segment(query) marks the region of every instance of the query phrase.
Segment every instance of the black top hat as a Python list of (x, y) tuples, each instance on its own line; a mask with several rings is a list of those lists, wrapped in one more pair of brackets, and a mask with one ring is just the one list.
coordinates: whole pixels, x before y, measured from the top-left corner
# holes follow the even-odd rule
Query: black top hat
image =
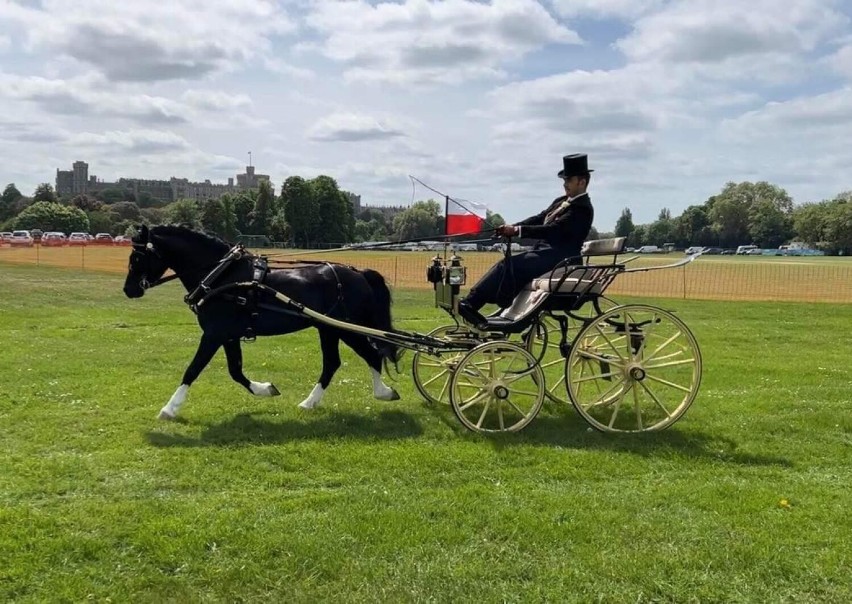
[(578, 176), (595, 171), (588, 168), (587, 154), (572, 154), (570, 155), (563, 156), (563, 170), (558, 172), (558, 178), (567, 178), (573, 176)]

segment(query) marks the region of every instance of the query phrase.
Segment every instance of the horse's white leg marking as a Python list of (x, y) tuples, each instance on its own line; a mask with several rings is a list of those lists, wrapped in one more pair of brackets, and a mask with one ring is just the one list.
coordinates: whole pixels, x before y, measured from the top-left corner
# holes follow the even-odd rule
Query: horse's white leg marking
[(185, 401), (188, 393), (189, 385), (181, 384), (177, 389), (168, 402), (161, 410), (158, 417), (159, 419), (168, 420), (175, 419), (177, 416), (180, 408)]
[(299, 404), (299, 407), (303, 409), (313, 409), (319, 407), (321, 404), (324, 393), (324, 388), (318, 383), (317, 383), (307, 398)]
[(279, 395), (280, 393), (276, 387), (271, 383), (265, 383), (250, 381), (250, 389), (253, 394), (257, 396), (261, 396), (270, 397)]
[(374, 397), (379, 400), (383, 400), (387, 401), (392, 400), (398, 400), (400, 397), (394, 389), (384, 384), (381, 378), (381, 373), (372, 368), (371, 369), (373, 383)]

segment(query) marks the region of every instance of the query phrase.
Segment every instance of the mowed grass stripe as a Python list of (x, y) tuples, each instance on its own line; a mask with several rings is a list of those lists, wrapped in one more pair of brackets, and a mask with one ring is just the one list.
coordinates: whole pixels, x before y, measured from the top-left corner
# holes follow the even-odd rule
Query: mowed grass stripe
[[(136, 302), (123, 298), (119, 276), (5, 265), (0, 272), (0, 448), (0, 599), (7, 601), (103, 600), (148, 601), (520, 601), (850, 601), (848, 493), (850, 432), (847, 330), (852, 313), (848, 306), (649, 300), (677, 312), (696, 334), (706, 363), (701, 392), (687, 415), (668, 431), (634, 438), (591, 433), (571, 407), (550, 404), (523, 433), (487, 438), (464, 431), (449, 410), (421, 403), (406, 369), (395, 384), (403, 399), (391, 403), (372, 400), (368, 369), (349, 350), (321, 409), (311, 414), (296, 407), (319, 376), (321, 360), (315, 330), (244, 344), (245, 368), (251, 379), (273, 381), (284, 394), (274, 399), (253, 398), (230, 380), (220, 353), (191, 389), (182, 424), (156, 422), (155, 414), (173, 392), (197, 344), (199, 332), (176, 284), (163, 285)], [(399, 326), (424, 332), (447, 321), (427, 291), (395, 290), (394, 315)]]

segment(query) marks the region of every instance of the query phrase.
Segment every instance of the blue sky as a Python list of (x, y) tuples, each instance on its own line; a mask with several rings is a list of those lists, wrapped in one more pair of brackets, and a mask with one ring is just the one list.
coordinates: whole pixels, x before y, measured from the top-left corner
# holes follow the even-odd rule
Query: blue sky
[[(0, 185), (13, 181), (27, 194), (79, 158), (101, 179), (185, 177), (223, 182), (244, 168), (250, 151), (259, 172), (271, 174), (277, 189), (287, 176), (329, 174), (369, 205), (402, 204), (412, 201), (411, 175), (454, 196), (484, 202), (511, 222), (539, 211), (561, 192), (556, 176), (563, 154), (586, 152), (595, 171), (590, 190), (599, 231), (611, 230), (623, 207), (630, 207), (637, 222), (651, 222), (665, 206), (675, 214), (719, 191), (727, 181), (767, 180), (786, 188), (797, 203), (822, 200), (852, 187), (852, 0), (543, 0), (348, 2), (317, 0), (172, 0), (165, 2), (94, 0), (0, 0)], [(430, 192), (417, 187), (415, 199), (427, 198)]]

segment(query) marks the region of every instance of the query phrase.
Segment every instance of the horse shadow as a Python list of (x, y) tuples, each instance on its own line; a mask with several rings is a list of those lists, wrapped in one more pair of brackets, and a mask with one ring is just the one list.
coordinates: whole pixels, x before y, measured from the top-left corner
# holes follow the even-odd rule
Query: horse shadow
[(547, 405), (533, 421), (520, 432), (510, 433), (476, 434), (463, 428), (449, 408), (440, 414), (440, 420), (461, 438), (472, 440), (486, 440), (496, 451), (507, 450), (520, 446), (541, 446), (554, 449), (575, 450), (599, 450), (645, 457), (655, 457), (673, 455), (681, 459), (751, 466), (774, 466), (786, 468), (794, 467), (793, 461), (783, 457), (755, 454), (738, 450), (739, 444), (730, 437), (673, 426), (661, 431), (632, 434), (604, 433), (591, 428), (574, 410), (570, 405)]
[(265, 414), (241, 413), (225, 421), (206, 425), (198, 437), (149, 430), (144, 436), (152, 446), (165, 448), (170, 447), (247, 446), (276, 444), (297, 441), (345, 439), (378, 440), (397, 440), (415, 438), (424, 433), (420, 422), (413, 416), (400, 410), (386, 410), (373, 414), (360, 414), (332, 411), (311, 420), (289, 419), (281, 421), (264, 417)]

